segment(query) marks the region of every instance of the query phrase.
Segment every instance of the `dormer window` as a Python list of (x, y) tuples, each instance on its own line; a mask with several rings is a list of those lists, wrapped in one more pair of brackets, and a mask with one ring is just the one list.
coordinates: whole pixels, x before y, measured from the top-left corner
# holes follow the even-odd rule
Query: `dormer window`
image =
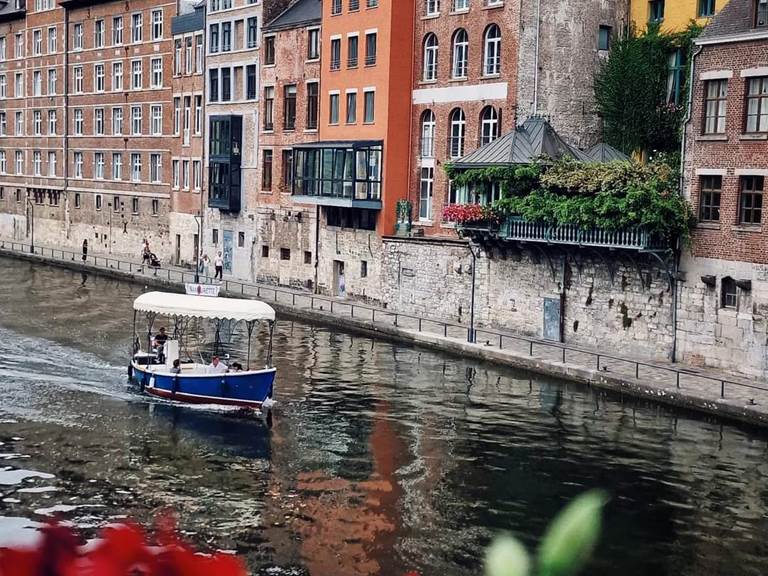
[(768, 0), (756, 0), (756, 10), (755, 27), (768, 27)]

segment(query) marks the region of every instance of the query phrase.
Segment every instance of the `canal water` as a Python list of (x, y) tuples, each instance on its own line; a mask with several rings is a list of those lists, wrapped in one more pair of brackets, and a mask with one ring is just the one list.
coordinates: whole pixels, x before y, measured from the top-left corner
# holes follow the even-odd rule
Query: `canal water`
[(767, 435), (550, 379), (281, 319), (275, 344), (278, 407), (271, 430), (260, 421), (208, 409), (180, 407), (143, 397), (127, 383), (125, 369), (131, 340), (132, 300), (142, 291), (139, 285), (11, 260), (0, 262), (0, 545), (34, 540), (36, 523), (54, 513), (80, 527), (89, 539), (101, 525), (128, 517), (149, 525), (161, 510), (173, 510), (186, 537), (202, 549), (236, 551), (256, 575), (398, 575), (414, 569), (425, 575), (480, 574), (483, 549), (494, 534), (508, 530), (533, 548), (551, 518), (568, 501), (586, 489), (601, 487), (611, 494), (602, 538), (588, 575), (756, 575), (768, 572)]

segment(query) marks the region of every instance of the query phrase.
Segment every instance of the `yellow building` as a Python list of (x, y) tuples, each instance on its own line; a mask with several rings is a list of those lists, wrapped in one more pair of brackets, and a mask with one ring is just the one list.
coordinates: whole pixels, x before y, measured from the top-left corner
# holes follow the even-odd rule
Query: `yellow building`
[(670, 32), (684, 30), (692, 19), (701, 25), (705, 25), (712, 16), (726, 5), (729, 0), (631, 0), (631, 20), (638, 31), (644, 30), (649, 22), (660, 22), (664, 31)]

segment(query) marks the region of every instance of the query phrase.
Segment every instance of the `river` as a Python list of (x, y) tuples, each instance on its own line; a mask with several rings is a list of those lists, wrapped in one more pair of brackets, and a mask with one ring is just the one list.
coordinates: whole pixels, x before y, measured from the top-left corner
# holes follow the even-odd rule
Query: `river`
[(484, 545), (499, 531), (510, 531), (533, 549), (550, 519), (574, 496), (595, 486), (610, 492), (602, 538), (588, 575), (756, 575), (768, 572), (768, 434), (542, 377), (283, 319), (278, 324), (274, 355), (278, 373), (274, 425), (224, 412), (178, 406), (144, 397), (127, 382), (125, 368), (132, 335), (132, 301), (143, 289), (135, 284), (2, 258), (0, 294), (0, 545), (33, 539), (35, 523), (56, 512), (91, 537), (103, 525), (129, 516), (148, 526), (161, 510), (174, 510), (185, 537), (201, 548), (237, 551), (255, 575), (398, 575), (414, 569), (425, 575), (480, 575)]

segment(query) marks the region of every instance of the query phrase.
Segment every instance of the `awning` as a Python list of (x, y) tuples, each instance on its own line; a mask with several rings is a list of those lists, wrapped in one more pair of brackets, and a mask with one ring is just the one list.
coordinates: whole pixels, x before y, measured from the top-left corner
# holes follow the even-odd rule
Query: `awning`
[(138, 297), (134, 302), (134, 310), (172, 316), (240, 321), (275, 320), (275, 312), (272, 307), (262, 301), (199, 296), (160, 292), (148, 292)]

